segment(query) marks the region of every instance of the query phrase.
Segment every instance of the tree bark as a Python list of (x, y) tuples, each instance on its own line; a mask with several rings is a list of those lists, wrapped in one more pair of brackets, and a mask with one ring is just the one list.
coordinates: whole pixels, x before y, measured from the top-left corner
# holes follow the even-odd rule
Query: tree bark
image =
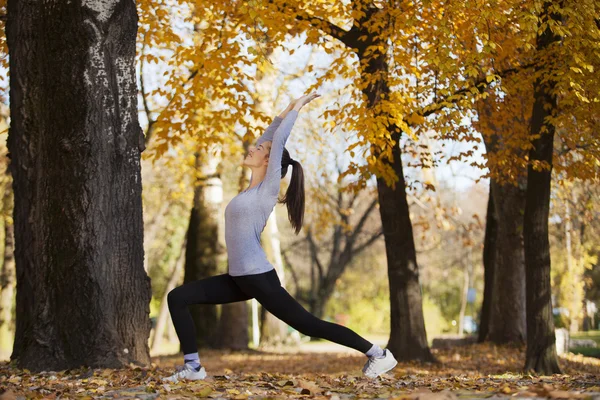
[(491, 299), (492, 315), (489, 328), (488, 339), (496, 343), (507, 343), (524, 344), (526, 336), (526, 317), (524, 249), (523, 238), (523, 212), (525, 205), (525, 185), (515, 186), (511, 184), (500, 185), (495, 179), (490, 179), (491, 191), (496, 209), (497, 221), (496, 254), (493, 295)]
[[(529, 153), (529, 160), (524, 221), (524, 234), (526, 269), (527, 317), (527, 342), (526, 359), (524, 369), (546, 375), (560, 372), (556, 351), (554, 324), (552, 310), (550, 273), (551, 269), (548, 223), (551, 188), (551, 175), (555, 126), (546, 119), (556, 110), (557, 103), (552, 82), (543, 82), (539, 76), (534, 83), (534, 103), (531, 124), (531, 133), (534, 138), (533, 147)], [(554, 35), (548, 26), (537, 38), (536, 43), (538, 52), (546, 51), (552, 44), (559, 41), (561, 37)], [(535, 162), (546, 162), (550, 169), (533, 168)], [(559, 18), (554, 15), (549, 16), (548, 7), (557, 3), (545, 3), (544, 13), (554, 20)], [(539, 74), (542, 67), (538, 67)]]
[(144, 148), (144, 140), (138, 120), (135, 56), (137, 16), (133, 0), (90, 0), (83, 2), (47, 1), (43, 3), (9, 0), (6, 30), (10, 57), (10, 93), (11, 125), (8, 139), (14, 192), (15, 253), (17, 276), (16, 333), (12, 356), (20, 367), (35, 371), (74, 368), (81, 366), (118, 368), (133, 363), (147, 364), (150, 360), (147, 341), (151, 325), (149, 317), (150, 281), (143, 268), (143, 229), (140, 166), (140, 155)]
[(483, 255), (484, 277), (484, 290), (478, 337), (478, 342), (486, 341), (489, 330), (489, 326), (492, 315), (491, 301), (493, 294), (493, 287), (496, 259), (497, 218), (490, 184), (490, 189), (486, 217), (486, 224)]
[[(525, 268), (523, 234), (523, 215), (525, 204), (526, 171), (508, 165), (514, 169), (516, 183), (505, 182), (504, 176), (493, 176), (490, 180), (490, 198), (488, 206), (492, 204), (494, 208), (492, 214), (495, 216), (493, 238), (486, 236), (486, 245), (494, 245), (489, 249), (484, 249), (488, 256), (493, 258), (493, 271), (487, 298), (484, 298), (485, 306), (489, 307), (484, 336), (480, 331), (480, 340), (490, 340), (496, 343), (507, 343), (524, 344), (526, 335)], [(480, 102), (481, 106), (478, 111), (479, 123), (493, 133), (482, 136), (489, 155), (505, 150), (521, 152), (521, 150), (510, 148), (507, 142), (518, 133), (513, 130), (524, 125), (529, 121), (520, 115), (512, 115), (513, 124), (498, 123), (494, 118), (497, 111), (496, 99), (490, 96)], [(525, 99), (521, 99), (522, 109), (527, 110)], [(515, 102), (520, 100), (515, 94)], [(487, 259), (488, 264), (492, 261)]]
[(243, 302), (231, 303), (222, 305), (222, 310), (219, 322), (219, 337), (216, 346), (220, 348), (224, 348), (234, 350), (244, 350), (248, 349), (249, 336), (248, 333), (248, 303), (244, 300)]

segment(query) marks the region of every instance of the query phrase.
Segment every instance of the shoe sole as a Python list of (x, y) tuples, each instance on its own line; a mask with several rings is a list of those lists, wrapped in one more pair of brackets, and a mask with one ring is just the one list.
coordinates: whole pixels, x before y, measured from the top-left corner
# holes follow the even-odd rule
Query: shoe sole
[(396, 360), (393, 365), (387, 369), (381, 372), (376, 376), (371, 378), (372, 379), (374, 379), (390, 371), (397, 366), (398, 362)]
[(207, 374), (203, 377), (194, 379), (183, 378), (176, 381), (172, 381), (165, 379), (161, 379), (162, 382), (167, 383), (178, 383), (182, 381), (189, 381), (204, 380), (206, 379), (208, 375)]

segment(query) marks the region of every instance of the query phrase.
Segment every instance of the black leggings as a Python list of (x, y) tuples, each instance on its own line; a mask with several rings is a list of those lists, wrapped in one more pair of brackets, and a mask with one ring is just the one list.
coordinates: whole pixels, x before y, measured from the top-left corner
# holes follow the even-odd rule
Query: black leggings
[(188, 306), (194, 304), (222, 304), (243, 301), (255, 298), (267, 310), (275, 316), (305, 335), (318, 338), (323, 338), (365, 353), (371, 348), (372, 344), (350, 329), (337, 324), (324, 321), (317, 318), (302, 307), (282, 286), (274, 269), (265, 273), (241, 276), (233, 276), (226, 274), (215, 276), (185, 284), (170, 291), (168, 295), (168, 304), (172, 319), (184, 354), (195, 353), (197, 349), (195, 327)]

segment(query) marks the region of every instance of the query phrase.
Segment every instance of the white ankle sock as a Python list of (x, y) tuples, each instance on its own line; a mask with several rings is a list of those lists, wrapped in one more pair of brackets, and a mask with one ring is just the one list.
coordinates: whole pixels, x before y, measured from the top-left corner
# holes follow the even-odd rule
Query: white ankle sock
[(380, 348), (381, 347), (373, 343), (373, 346), (367, 351), (366, 356), (370, 357), (383, 358), (384, 356), (384, 350)]
[(198, 352), (194, 353), (184, 354), (184, 363), (192, 367), (196, 370), (198, 371), (199, 370), (201, 366)]

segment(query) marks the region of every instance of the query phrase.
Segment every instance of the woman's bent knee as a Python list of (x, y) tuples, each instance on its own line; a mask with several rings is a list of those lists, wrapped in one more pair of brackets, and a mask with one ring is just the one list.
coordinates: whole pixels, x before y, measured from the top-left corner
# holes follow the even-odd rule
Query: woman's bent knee
[(169, 308), (174, 308), (178, 307), (185, 306), (185, 302), (182, 295), (181, 290), (178, 290), (182, 287), (178, 287), (178, 288), (173, 289), (169, 292), (167, 296), (167, 300)]

